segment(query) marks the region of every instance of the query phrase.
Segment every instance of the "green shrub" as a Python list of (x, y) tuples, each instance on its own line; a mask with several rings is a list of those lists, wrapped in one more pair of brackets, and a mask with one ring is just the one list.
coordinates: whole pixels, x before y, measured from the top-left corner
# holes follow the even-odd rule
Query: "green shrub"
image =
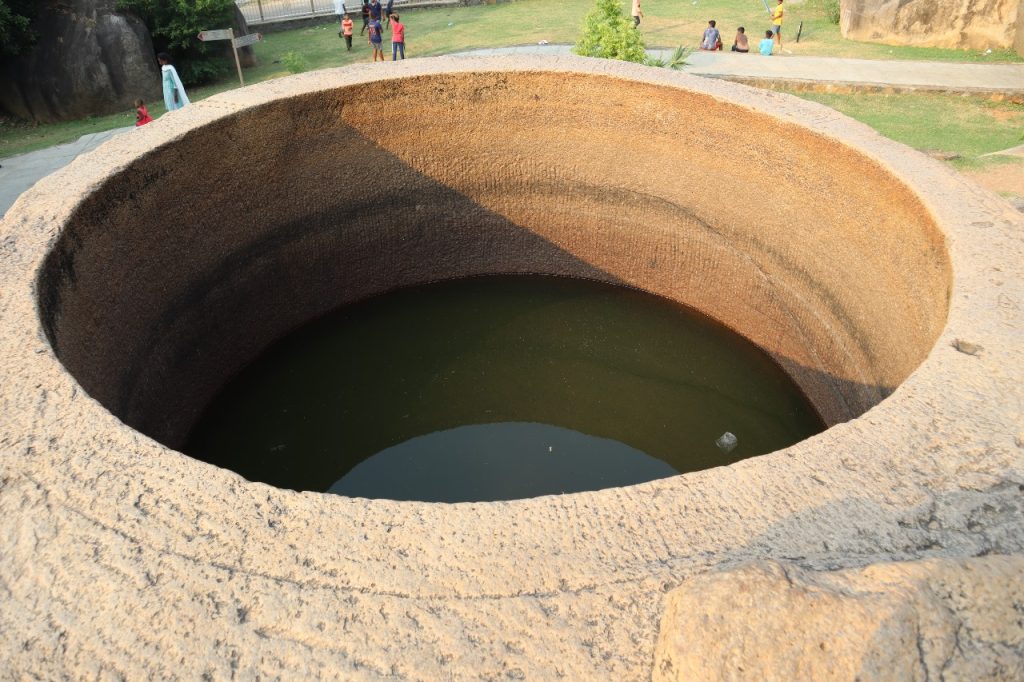
[(622, 6), (618, 0), (596, 0), (596, 5), (587, 16), (584, 23), (582, 35), (573, 50), (576, 55), (622, 60), (639, 63), (646, 63), (646, 56), (643, 42), (640, 32), (634, 26), (632, 20), (625, 15)]
[(692, 51), (692, 48), (682, 46), (678, 46), (668, 58), (646, 58), (645, 65), (661, 68), (668, 68), (674, 70), (682, 69), (685, 64), (687, 58)]
[(289, 72), (296, 74), (308, 70), (309, 66), (308, 62), (302, 54), (294, 51), (290, 51), (282, 54), (280, 59)]
[(31, 20), (38, 8), (34, 4), (34, 0), (0, 0), (0, 56), (7, 55), (12, 56), (18, 54), (36, 41), (37, 35), (30, 26)]
[(235, 14), (235, 0), (117, 0), (117, 9), (131, 11), (137, 14), (150, 30), (157, 52), (165, 51), (169, 53), (182, 80), (188, 86), (212, 81), (228, 72), (233, 64), (225, 52), (226, 41), (202, 42), (197, 39), (197, 34), (204, 30), (226, 29), (232, 26)]
[(838, 25), (840, 22), (840, 0), (823, 0), (823, 6), (826, 17), (831, 24)]

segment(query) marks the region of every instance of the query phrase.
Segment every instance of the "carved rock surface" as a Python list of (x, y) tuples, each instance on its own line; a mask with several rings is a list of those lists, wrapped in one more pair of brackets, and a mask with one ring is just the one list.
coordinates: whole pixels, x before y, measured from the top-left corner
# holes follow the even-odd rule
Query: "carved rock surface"
[(16, 117), (46, 122), (131, 110), (135, 99), (156, 100), (160, 95), (160, 78), (149, 31), (138, 17), (115, 11), (115, 0), (44, 0), (35, 26), (41, 38), (30, 51), (16, 59), (8, 60), (0, 70), (0, 107)]
[[(217, 94), (112, 140), (37, 183), (0, 220), (0, 671), (0, 679), (167, 679), (650, 680), (667, 593), (696, 577), (768, 559), (829, 571), (880, 562), (1024, 553), (1024, 215), (951, 169), (817, 103), (724, 81), (611, 60), (519, 55), (417, 59), (303, 73)], [(506, 502), (441, 504), (368, 500), (274, 488), (185, 456), (134, 430), (104, 405), (125, 404), (155, 428), (182, 427), (205, 389), (285, 331), (349, 300), (440, 277), (520, 271), (606, 276), (702, 306), (776, 353), (835, 411), (837, 426), (789, 448), (727, 466), (627, 487)], [(766, 656), (800, 633), (780, 629)], [(956, 338), (984, 348), (977, 356), (956, 351)]]
[(909, 45), (973, 49), (1008, 48), (1013, 46), (1021, 0), (842, 0), (840, 24), (843, 37), (854, 40), (879, 42), (896, 45)]
[(989, 556), (958, 560), (942, 559), (874, 564), (863, 568), (832, 572), (807, 571), (780, 562), (760, 562), (729, 571), (702, 575), (684, 584), (669, 596), (656, 652), (654, 680), (733, 679), (811, 679), (908, 680), (953, 679), (1024, 680), (1024, 557)]

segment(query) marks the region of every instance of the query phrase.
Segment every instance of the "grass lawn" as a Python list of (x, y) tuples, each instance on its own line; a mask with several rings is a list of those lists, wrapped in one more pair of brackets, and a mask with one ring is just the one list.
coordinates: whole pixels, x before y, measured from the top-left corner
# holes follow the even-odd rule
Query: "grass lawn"
[(957, 153), (961, 156), (952, 163), (961, 168), (1001, 162), (979, 159), (981, 155), (1024, 144), (1024, 106), (1007, 102), (997, 102), (975, 97), (941, 94), (895, 94), (856, 93), (840, 94), (813, 92), (793, 92), (797, 96), (824, 104), (870, 126), (886, 137), (923, 151), (931, 150)]
[[(402, 14), (407, 27), (407, 56), (429, 56), (469, 49), (507, 45), (574, 42), (593, 0), (521, 0), (497, 5), (410, 10)], [(996, 151), (990, 145), (1012, 137), (1020, 128), (1019, 107), (934, 95), (873, 96), (800, 94), (840, 110), (879, 129), (884, 134), (919, 148), (958, 149), (970, 138), (969, 150)], [(842, 40), (838, 26), (828, 23), (823, 0), (788, 0), (784, 39), (786, 48), (796, 54), (874, 58), (990, 62), (1022, 60), (1009, 50), (988, 55), (960, 50), (896, 47)], [(715, 18), (728, 44), (736, 26), (743, 24), (754, 37), (769, 23), (761, 0), (644, 0), (645, 19), (641, 25), (648, 47), (696, 46), (708, 19)], [(261, 65), (245, 71), (247, 84), (289, 75), (283, 56), (289, 53), (299, 54), (311, 70), (370, 60), (370, 49), (357, 34), (351, 54), (346, 51), (333, 23), (315, 27), (269, 34), (255, 49)], [(133, 124), (134, 112), (39, 126), (0, 120), (0, 158), (72, 141), (85, 134)], [(193, 102), (237, 86), (232, 65), (227, 63), (224, 78), (215, 85), (188, 89)], [(149, 110), (155, 118), (164, 112), (162, 103), (152, 102)], [(793, 42), (800, 21), (805, 22), (800, 44)], [(985, 124), (997, 129), (984, 133)]]

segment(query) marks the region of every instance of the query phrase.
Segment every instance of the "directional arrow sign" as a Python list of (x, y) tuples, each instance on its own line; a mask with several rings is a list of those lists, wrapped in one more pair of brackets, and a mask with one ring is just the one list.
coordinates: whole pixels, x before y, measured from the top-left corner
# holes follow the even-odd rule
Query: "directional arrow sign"
[(251, 45), (262, 40), (263, 36), (259, 33), (255, 33), (233, 38), (232, 43), (233, 47), (237, 48)]
[(223, 29), (219, 30), (211, 30), (203, 31), (198, 34), (198, 39), (201, 41), (229, 40), (233, 38), (233, 31), (230, 29)]

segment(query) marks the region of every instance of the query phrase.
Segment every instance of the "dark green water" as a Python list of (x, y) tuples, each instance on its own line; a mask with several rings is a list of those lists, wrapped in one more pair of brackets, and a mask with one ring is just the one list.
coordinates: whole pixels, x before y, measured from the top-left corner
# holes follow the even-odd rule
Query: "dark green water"
[[(807, 400), (773, 361), (743, 338), (687, 308), (637, 291), (596, 282), (537, 276), (500, 276), (457, 280), (397, 291), (338, 311), (287, 336), (228, 384), (201, 417), (185, 450), (190, 455), (279, 487), (363, 497), (447, 502), (512, 499), (621, 486), (721, 465), (786, 447), (825, 428)], [(729, 453), (715, 444), (725, 431), (735, 434), (739, 444)]]

